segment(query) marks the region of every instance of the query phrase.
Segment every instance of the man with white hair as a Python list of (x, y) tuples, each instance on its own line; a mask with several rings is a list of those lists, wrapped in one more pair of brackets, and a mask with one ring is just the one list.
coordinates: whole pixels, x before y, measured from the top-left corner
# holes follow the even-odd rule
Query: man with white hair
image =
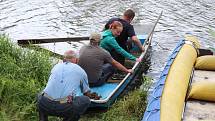
[[(38, 98), (38, 103), (39, 115), (40, 121), (48, 121), (48, 115), (63, 117), (63, 121), (78, 121), (80, 117), (80, 115), (84, 113), (88, 107), (90, 103), (90, 101), (89, 97), (85, 96), (85, 95), (89, 94), (90, 90), (88, 83), (88, 80), (87, 75), (83, 69), (78, 65), (76, 64), (77, 62), (76, 54), (71, 50), (64, 52), (64, 61), (65, 62), (56, 64), (51, 71), (51, 75), (50, 76), (47, 84), (41, 95)], [(77, 96), (77, 94), (81, 94), (81, 93), (85, 94), (81, 96)]]
[(118, 69), (127, 73), (131, 73), (133, 71), (130, 69), (128, 69), (122, 65), (118, 62), (114, 60), (108, 52), (100, 47), (99, 46), (100, 41), (101, 39), (101, 35), (98, 33), (92, 33), (90, 36), (90, 44), (86, 46), (83, 46), (80, 50), (80, 55), (78, 64), (85, 70), (88, 76), (89, 84), (91, 87), (95, 86), (99, 86), (105, 83), (108, 79), (114, 72), (115, 71), (114, 67), (116, 67)]

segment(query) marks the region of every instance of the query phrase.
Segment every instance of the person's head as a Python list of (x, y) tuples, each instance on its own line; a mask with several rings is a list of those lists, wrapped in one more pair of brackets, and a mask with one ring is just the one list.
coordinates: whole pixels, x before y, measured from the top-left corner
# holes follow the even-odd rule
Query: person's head
[(65, 52), (63, 56), (64, 58), (63, 62), (64, 60), (64, 62), (68, 61), (73, 63), (77, 63), (77, 55), (74, 51), (70, 50), (69, 50)]
[(132, 21), (135, 16), (135, 12), (133, 10), (129, 9), (128, 9), (124, 12), (123, 17), (123, 19), (127, 20), (129, 23)]
[(123, 29), (123, 28), (122, 24), (118, 21), (113, 21), (110, 25), (110, 30), (111, 30), (113, 35), (115, 36), (119, 36), (121, 33)]
[(98, 46), (100, 42), (101, 38), (101, 35), (98, 33), (94, 32), (93, 34), (92, 32), (89, 38), (90, 42), (91, 45)]

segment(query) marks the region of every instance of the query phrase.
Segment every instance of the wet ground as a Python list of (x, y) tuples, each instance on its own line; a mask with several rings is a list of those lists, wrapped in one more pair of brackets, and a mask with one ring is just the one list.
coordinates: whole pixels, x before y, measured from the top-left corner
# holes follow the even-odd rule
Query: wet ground
[(19, 39), (36, 38), (70, 37), (79, 36), (88, 36), (93, 31), (101, 31), (105, 23), (109, 18), (121, 15), (125, 9), (132, 8), (137, 13), (133, 24), (145, 24), (154, 22), (161, 11), (163, 11), (163, 15), (157, 26), (153, 37), (152, 48), (152, 57), (151, 66), (148, 74), (154, 78), (158, 77), (161, 70), (162, 70), (168, 56), (174, 48), (178, 40), (182, 40), (186, 32), (197, 36), (204, 48), (215, 47), (215, 39), (209, 33), (210, 29), (215, 31), (215, 2), (211, 0), (154, 0), (101, 0), (0, 0), (0, 33), (7, 33), (14, 42)]

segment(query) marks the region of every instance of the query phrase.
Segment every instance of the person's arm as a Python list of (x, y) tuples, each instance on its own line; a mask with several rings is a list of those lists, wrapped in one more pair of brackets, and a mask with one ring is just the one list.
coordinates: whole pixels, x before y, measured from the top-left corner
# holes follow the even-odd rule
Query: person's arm
[(115, 60), (113, 58), (111, 64), (118, 69), (127, 73), (132, 73), (133, 72), (132, 69), (128, 69), (118, 62)]
[(137, 45), (139, 49), (143, 52), (145, 51), (145, 48), (142, 46), (141, 41), (136, 37), (138, 36), (132, 36), (131, 38), (133, 42)]
[(81, 90), (83, 94), (90, 92), (90, 90), (88, 82), (88, 78), (86, 73), (83, 69), (83, 74), (82, 75), (83, 77), (80, 83), (81, 83), (80, 86), (81, 86)]
[(134, 27), (131, 25), (127, 27), (129, 28), (128, 29), (127, 33), (130, 38), (131, 36), (131, 40), (136, 44), (134, 45), (138, 45), (137, 46), (140, 50), (140, 51), (144, 52), (145, 49), (144, 48), (142, 45), (141, 41), (138, 39), (135, 33)]
[(131, 60), (136, 60), (136, 57), (135, 57), (129, 53), (119, 46), (120, 45), (116, 42), (115, 38), (110, 38), (109, 43), (112, 48), (115, 49), (116, 52), (120, 54), (126, 58), (130, 59)]
[(89, 92), (84, 93), (84, 95), (89, 97), (91, 99), (98, 100), (102, 97), (100, 96), (95, 92), (92, 92), (88, 91)]
[(83, 95), (87, 96), (91, 99), (98, 100), (102, 97), (100, 96), (95, 92), (91, 92), (89, 87), (87, 75), (84, 71), (83, 76), (83, 80), (81, 80), (81, 89), (83, 93)]

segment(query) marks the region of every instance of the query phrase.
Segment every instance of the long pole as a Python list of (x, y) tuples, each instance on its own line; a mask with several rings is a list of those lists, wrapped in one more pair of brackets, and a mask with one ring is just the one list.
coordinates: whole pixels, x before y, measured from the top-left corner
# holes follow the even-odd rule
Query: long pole
[(51, 38), (37, 39), (27, 39), (17, 40), (18, 44), (21, 45), (37, 44), (45, 43), (49, 43), (62, 42), (70, 42), (68, 41), (75, 42), (84, 41), (89, 40), (89, 37), (71, 37), (69, 38)]

